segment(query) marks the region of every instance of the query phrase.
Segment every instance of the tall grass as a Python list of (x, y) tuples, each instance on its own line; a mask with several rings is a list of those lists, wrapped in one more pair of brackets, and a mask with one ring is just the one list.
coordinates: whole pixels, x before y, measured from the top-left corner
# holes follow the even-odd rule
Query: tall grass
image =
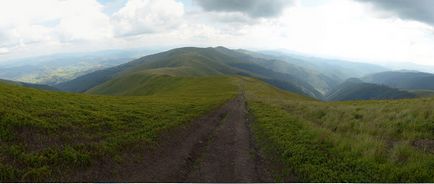
[[(261, 147), (268, 157), (284, 164), (286, 168), (285, 172), (275, 173), (276, 178), (283, 178), (287, 175), (296, 175), (301, 181), (318, 182), (434, 182), (434, 158), (432, 140), (434, 140), (434, 99), (423, 99), (380, 101), (360, 101), (329, 103), (308, 99), (284, 92), (264, 84), (245, 79), (245, 89), (249, 107), (256, 120), (253, 126), (254, 134)], [(415, 146), (415, 142), (422, 142), (423, 146)]]

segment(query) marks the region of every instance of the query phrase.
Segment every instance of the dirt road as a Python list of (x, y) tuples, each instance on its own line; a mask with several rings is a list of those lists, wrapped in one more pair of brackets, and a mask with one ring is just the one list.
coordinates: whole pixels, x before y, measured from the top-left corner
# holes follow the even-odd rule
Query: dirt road
[(168, 135), (161, 141), (162, 143), (157, 150), (144, 154), (145, 160), (139, 163), (132, 164), (128, 167), (128, 171), (114, 178), (115, 181), (146, 182), (263, 182), (270, 181), (270, 178), (259, 160), (251, 141), (248, 123), (246, 106), (243, 96), (238, 96), (215, 111), (195, 121), (189, 126), (176, 131), (175, 135)]
[(125, 150), (125, 154), (121, 163), (113, 163), (112, 159), (92, 166), (92, 167), (70, 175), (66, 175), (62, 181), (75, 182), (272, 182), (271, 178), (264, 166), (265, 165), (254, 146), (250, 133), (249, 122), (244, 97), (240, 95), (217, 109), (187, 125), (165, 133), (161, 137), (158, 145), (154, 148), (145, 147), (131, 148), (133, 150)]

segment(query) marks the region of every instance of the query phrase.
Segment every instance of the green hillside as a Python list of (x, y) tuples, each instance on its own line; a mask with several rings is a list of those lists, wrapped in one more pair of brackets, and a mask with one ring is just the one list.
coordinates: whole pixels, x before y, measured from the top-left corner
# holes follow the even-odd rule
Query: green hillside
[(36, 89), (46, 90), (51, 91), (59, 91), (58, 89), (50, 86), (41, 84), (37, 84), (21, 82), (6, 80), (0, 79), (0, 83), (14, 85), (19, 86), (28, 87)]
[[(0, 100), (0, 136), (1, 140), (0, 165), (0, 181), (60, 181), (71, 180), (75, 173), (87, 172), (91, 168), (107, 169), (102, 171), (108, 174), (116, 174), (116, 169), (126, 160), (157, 144), (158, 136), (171, 129), (185, 124), (222, 104), (240, 93), (245, 95), (248, 108), (253, 120), (251, 125), (254, 139), (265, 158), (279, 166), (270, 168), (276, 181), (282, 181), (287, 175), (296, 175), (299, 181), (332, 182), (434, 182), (433, 127), (433, 99), (428, 98), (405, 100), (381, 101), (321, 102), (311, 98), (284, 91), (257, 79), (242, 77), (207, 76), (199, 77), (176, 77), (155, 75), (145, 89), (137, 88), (123, 92), (106, 88), (107, 92), (122, 95), (139, 95), (147, 94), (147, 96), (103, 96), (42, 91), (5, 84), (0, 85)], [(99, 168), (102, 163), (110, 164), (108, 168)]]
[[(69, 82), (60, 84), (56, 87), (63, 90), (77, 92), (82, 92), (87, 91), (96, 94), (121, 95), (115, 91), (133, 91), (144, 82), (149, 83), (150, 79), (154, 79), (155, 76), (167, 76), (196, 77), (218, 75), (242, 75), (257, 78), (289, 91), (321, 99), (323, 95), (318, 91), (302, 77), (298, 77), (292, 74), (274, 70), (270, 68), (276, 61), (266, 59), (256, 58), (243, 53), (221, 47), (211, 48), (203, 48), (187, 47), (175, 49), (141, 58), (120, 66), (95, 72), (78, 78)], [(285, 62), (279, 61), (284, 65)], [(112, 90), (104, 90), (109, 88)]]
[(325, 99), (329, 101), (334, 101), (357, 100), (377, 100), (394, 99), (413, 98), (417, 96), (412, 93), (388, 87), (383, 85), (379, 85), (370, 83), (366, 83), (358, 79), (352, 78), (347, 80), (343, 83), (338, 86), (328, 94), (326, 95)]
[(434, 97), (434, 90), (422, 90), (417, 89), (413, 90), (405, 90), (407, 91), (414, 94), (418, 97)]
[(270, 55), (278, 59), (283, 60), (296, 65), (308, 67), (319, 71), (319, 72), (329, 76), (335, 76), (342, 80), (353, 77), (361, 77), (368, 74), (381, 72), (389, 70), (389, 69), (379, 65), (349, 61), (341, 60), (337, 59), (323, 58), (293, 52), (285, 50), (276, 50), (274, 51), (261, 51), (260, 53), (270, 56)]
[(206, 77), (199, 79), (184, 79), (177, 81), (176, 86), (172, 85), (169, 92), (161, 93), (149, 96), (133, 97), (122, 97), (100, 96), (43, 91), (1, 83), (0, 88), (0, 148), (0, 181), (4, 182), (11, 181), (74, 181), (74, 173), (86, 173), (87, 169), (94, 167), (101, 169), (98, 165), (106, 163), (113, 165), (103, 172), (110, 174), (116, 174), (116, 166), (135, 154), (140, 154), (141, 148), (150, 148), (157, 143), (156, 140), (161, 133), (185, 124), (222, 104), (236, 95), (238, 89), (232, 78), (224, 77)]
[[(79, 177), (87, 174), (94, 178), (115, 175), (123, 169), (123, 163), (140, 158), (144, 152), (158, 148), (160, 136), (180, 127), (187, 127), (188, 123), (214, 110), (237, 96), (238, 102), (247, 105), (249, 117), (240, 108), (222, 115), (223, 120), (230, 113), (235, 120), (248, 120), (250, 129), (245, 128), (247, 135), (252, 135), (252, 142), (260, 153), (251, 153), (265, 156), (264, 160), (272, 165), (268, 169), (275, 181), (283, 181), (290, 176), (295, 176), (300, 182), (434, 182), (434, 98), (332, 102), (324, 102), (317, 100), (323, 96), (305, 80), (276, 69), (279, 61), (263, 59), (225, 48), (182, 48), (148, 56), (117, 67), (91, 73), (62, 85), (72, 91), (85, 91), (85, 94), (44, 91), (0, 82), (0, 172), (0, 181), (34, 181), (77, 181)], [(388, 87), (349, 80), (345, 90), (336, 92), (335, 97), (364, 97), (360, 99), (375, 99), (410, 94)], [(242, 111), (242, 115), (233, 113)], [(214, 135), (209, 135), (211, 142)]]
[(434, 74), (414, 71), (391, 71), (385, 72), (376, 73), (363, 77), (362, 79), (367, 82), (385, 85), (395, 88), (411, 90), (434, 90)]
[(434, 99), (386, 100), (379, 101), (323, 102), (303, 98), (251, 80), (245, 80), (244, 86), (250, 112), (254, 118), (252, 127), (257, 143), (267, 157), (280, 165), (274, 172), (274, 177), (280, 182), (289, 175), (296, 175), (299, 181), (310, 182), (434, 182), (434, 143), (434, 122)]

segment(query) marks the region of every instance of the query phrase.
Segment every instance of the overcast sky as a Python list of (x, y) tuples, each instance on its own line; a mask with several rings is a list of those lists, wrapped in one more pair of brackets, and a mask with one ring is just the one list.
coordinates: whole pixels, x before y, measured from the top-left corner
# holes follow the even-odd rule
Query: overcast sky
[(387, 63), (410, 62), (434, 66), (434, 0), (229, 0), (62, 0), (0, 0), (0, 61), (11, 58), (66, 52), (74, 52), (130, 48), (164, 48), (184, 46), (216, 46), (220, 45), (232, 48), (261, 49), (286, 49), (313, 55), (356, 60), (377, 63)]

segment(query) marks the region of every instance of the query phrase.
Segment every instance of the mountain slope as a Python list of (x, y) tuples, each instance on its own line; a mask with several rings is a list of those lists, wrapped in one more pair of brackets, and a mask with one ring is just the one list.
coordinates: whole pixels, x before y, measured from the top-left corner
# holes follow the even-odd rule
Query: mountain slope
[(395, 88), (406, 89), (417, 89), (434, 90), (434, 74), (414, 71), (392, 71), (388, 72), (384, 72), (367, 75), (361, 79), (367, 82), (385, 85)]
[(414, 94), (385, 86), (381, 85), (366, 83), (358, 79), (353, 78), (349, 79), (340, 85), (326, 96), (326, 99), (330, 101), (358, 100), (369, 100), (392, 99), (413, 98), (417, 96)]
[(305, 61), (299, 59), (291, 58), (287, 56), (281, 55), (277, 55), (259, 52), (254, 52), (246, 50), (239, 49), (238, 51), (249, 55), (253, 57), (266, 59), (270, 61), (263, 66), (269, 69), (283, 73), (288, 73), (301, 78), (315, 88), (319, 92), (324, 95), (335, 87), (342, 82), (342, 78), (336, 75), (337, 72), (333, 72), (329, 73), (323, 71), (323, 67), (313, 65), (309, 63), (309, 60)]
[(53, 91), (59, 91), (58, 89), (47, 85), (39, 84), (35, 84), (22, 82), (6, 80), (0, 79), (0, 83), (9, 84), (19, 86), (28, 87), (36, 89), (46, 90)]
[(132, 160), (141, 161), (144, 152), (148, 151), (155, 146), (161, 134), (178, 127), (183, 127), (193, 120), (213, 110), (222, 104), (238, 95), (238, 88), (235, 84), (235, 78), (225, 77), (203, 77), (190, 82), (186, 79), (184, 85), (174, 88), (169, 92), (151, 96), (126, 97), (103, 96), (43, 91), (19, 86), (0, 83), (0, 182), (25, 181), (29, 182), (78, 181), (108, 181), (119, 172), (125, 172), (125, 164)]
[[(287, 73), (279, 72), (263, 67), (272, 61), (265, 59), (255, 58), (243, 53), (221, 47), (211, 48), (203, 48), (185, 47), (147, 56), (141, 58), (120, 66), (92, 73), (78, 78), (69, 82), (58, 85), (58, 88), (68, 91), (82, 92), (86, 91), (96, 94), (121, 95), (139, 95), (137, 88), (146, 88), (146, 85), (153, 79), (160, 79), (165, 76), (178, 77), (192, 77), (224, 75), (227, 76), (240, 75), (254, 77), (268, 82), (283, 89), (301, 94), (318, 98), (322, 98), (322, 95), (313, 87), (301, 78)], [(127, 91), (136, 91), (130, 93)], [(149, 94), (145, 91), (144, 94)]]
[(254, 118), (254, 123), (250, 123), (255, 142), (266, 158), (270, 158), (278, 164), (278, 168), (274, 169), (274, 176), (281, 182), (295, 174), (298, 182), (370, 182), (434, 182), (434, 170), (431, 169), (434, 162), (434, 139), (432, 118), (434, 118), (434, 98), (389, 100), (380, 100), (337, 102), (325, 102), (303, 99), (286, 92), (277, 90), (262, 83), (251, 83), (245, 81), (245, 94), (249, 110)]
[[(206, 173), (223, 180), (217, 173), (240, 176), (237, 172), (229, 172), (232, 168), (244, 170), (257, 168), (243, 165), (249, 155), (261, 154), (261, 158), (273, 167), (266, 168), (275, 178), (276, 182), (283, 181), (294, 174), (299, 182), (434, 182), (434, 174), (433, 130), (434, 98), (396, 100), (337, 102), (323, 102), (282, 90), (259, 80), (247, 77), (207, 76), (192, 76), (174, 77), (168, 74), (162, 76), (164, 81), (176, 79), (155, 87), (156, 91), (147, 96), (104, 96), (44, 91), (0, 83), (0, 172), (1, 182), (46, 182), (69, 181), (80, 182), (113, 181), (126, 173), (127, 178), (145, 178), (163, 173), (157, 165), (172, 169), (168, 174), (182, 178), (191, 176), (189, 171), (210, 168)], [(188, 126), (189, 122), (213, 110), (228, 101), (229, 111), (219, 111), (210, 121), (199, 118), (198, 128)], [(161, 146), (171, 147), (163, 143), (167, 138), (174, 145), (168, 154), (143, 157)], [(202, 133), (207, 139), (190, 140), (188, 136), (204, 129), (203, 125), (216, 127), (209, 132)], [(244, 132), (244, 139), (235, 126), (245, 126), (246, 120), (255, 122), (250, 124), (252, 132)], [(254, 137), (255, 153), (245, 150), (251, 142), (245, 138)], [(186, 131), (185, 136), (173, 137), (172, 132)], [(180, 170), (170, 164), (174, 160), (180, 160)], [(235, 158), (240, 158), (237, 163), (231, 161)], [(234, 151), (231, 147), (244, 148)], [(184, 155), (180, 159), (172, 155)], [(148, 158), (148, 164), (140, 164)], [(142, 182), (159, 180), (136, 180)], [(222, 167), (229, 164), (233, 167)], [(242, 130), (250, 130), (249, 126)]]
[(125, 63), (144, 55), (145, 54), (154, 53), (156, 51), (139, 49), (131, 49), (127, 50), (108, 50), (95, 52), (73, 53), (66, 53), (41, 56), (17, 59), (1, 61), (0, 66), (0, 78), (9, 80), (40, 84), (53, 85), (71, 80), (77, 77), (99, 70)]
[(283, 50), (284, 51), (262, 51), (261, 53), (267, 56), (273, 56), (274, 58), (282, 60), (298, 66), (309, 68), (332, 78), (335, 78), (341, 80), (341, 82), (349, 78), (356, 78), (364, 76), (372, 73), (376, 73), (385, 71), (390, 70), (386, 68), (378, 65), (348, 61), (333, 59), (329, 59), (302, 55)]

